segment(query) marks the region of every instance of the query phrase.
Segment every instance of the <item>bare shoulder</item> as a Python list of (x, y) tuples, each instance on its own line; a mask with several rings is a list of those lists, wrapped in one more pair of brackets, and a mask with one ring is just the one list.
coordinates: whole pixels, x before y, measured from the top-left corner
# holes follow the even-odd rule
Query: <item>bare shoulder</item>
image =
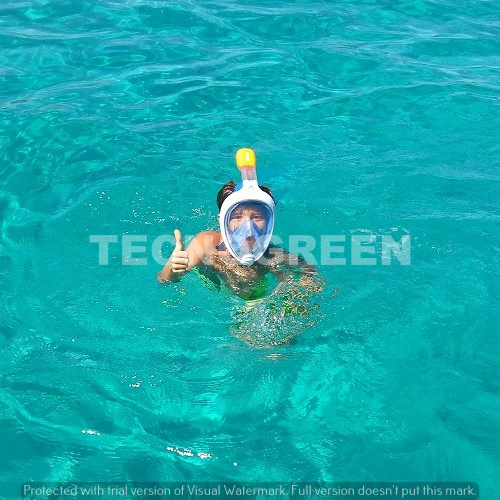
[(211, 255), (216, 246), (222, 241), (221, 233), (217, 231), (207, 230), (209, 231), (204, 231), (195, 236), (189, 245), (189, 247), (197, 248), (203, 250), (205, 255)]
[(220, 232), (218, 231), (207, 230), (202, 232), (197, 235), (195, 239), (199, 240), (198, 241), (208, 245), (213, 245), (214, 246), (218, 244), (222, 241), (222, 237)]

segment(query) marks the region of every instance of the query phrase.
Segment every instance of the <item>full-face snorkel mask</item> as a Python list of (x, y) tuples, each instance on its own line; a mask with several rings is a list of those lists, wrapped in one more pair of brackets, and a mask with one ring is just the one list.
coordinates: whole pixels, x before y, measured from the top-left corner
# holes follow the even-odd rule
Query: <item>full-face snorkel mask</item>
[(237, 185), (235, 191), (225, 199), (221, 207), (219, 217), (220, 230), (225, 246), (232, 256), (242, 265), (250, 266), (264, 254), (268, 247), (271, 239), (274, 226), (274, 213), (275, 205), (271, 196), (260, 189), (257, 181), (255, 152), (250, 149), (245, 148), (238, 150), (236, 156), (236, 162), (242, 176), (242, 183)]

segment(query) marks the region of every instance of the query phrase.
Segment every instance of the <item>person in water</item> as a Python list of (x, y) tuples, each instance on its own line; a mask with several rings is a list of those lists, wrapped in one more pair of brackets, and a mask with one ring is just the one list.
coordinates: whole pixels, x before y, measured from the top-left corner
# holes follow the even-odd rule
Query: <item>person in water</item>
[(156, 276), (159, 282), (177, 281), (186, 273), (195, 268), (203, 275), (218, 286), (223, 283), (241, 298), (249, 300), (261, 298), (267, 294), (266, 278), (269, 274), (274, 275), (282, 282), (294, 276), (298, 276), (298, 283), (313, 291), (318, 291), (323, 287), (312, 279), (317, 270), (298, 256), (292, 255), (281, 248), (270, 244), (274, 225), (275, 200), (270, 189), (257, 183), (254, 152), (248, 148), (237, 151), (236, 160), (242, 175), (242, 183), (238, 185), (235, 181), (230, 181), (221, 188), (217, 196), (220, 231), (205, 231), (197, 235), (185, 250), (181, 232), (177, 228), (174, 232), (176, 243), (171, 256), (161, 272)]

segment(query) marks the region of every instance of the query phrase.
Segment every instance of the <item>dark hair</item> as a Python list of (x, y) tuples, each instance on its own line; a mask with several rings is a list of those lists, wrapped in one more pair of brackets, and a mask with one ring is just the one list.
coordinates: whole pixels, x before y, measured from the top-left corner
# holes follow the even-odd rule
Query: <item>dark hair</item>
[[(222, 186), (217, 195), (217, 205), (220, 212), (220, 210), (222, 205), (225, 200), (229, 195), (233, 193), (237, 184), (233, 179)], [(267, 186), (259, 185), (260, 189), (268, 194), (273, 200), (276, 204), (276, 201), (271, 191)]]

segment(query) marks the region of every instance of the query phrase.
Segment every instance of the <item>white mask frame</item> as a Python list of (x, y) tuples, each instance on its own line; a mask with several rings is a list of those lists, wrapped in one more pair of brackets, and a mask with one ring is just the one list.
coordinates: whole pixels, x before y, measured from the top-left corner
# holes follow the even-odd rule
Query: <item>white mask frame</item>
[[(274, 200), (269, 194), (260, 189), (256, 179), (249, 180), (244, 178), (241, 188), (235, 191), (225, 199), (221, 207), (219, 215), (219, 222), (222, 238), (226, 247), (229, 252), (240, 264), (249, 266), (262, 257), (269, 245), (274, 228), (275, 216), (274, 218), (275, 206)], [(248, 250), (245, 255), (238, 254), (232, 243), (231, 234), (229, 227), (229, 217), (237, 205), (253, 204), (251, 203), (263, 204), (268, 209), (269, 219), (267, 223), (264, 237), (260, 239), (259, 243), (252, 251)]]

